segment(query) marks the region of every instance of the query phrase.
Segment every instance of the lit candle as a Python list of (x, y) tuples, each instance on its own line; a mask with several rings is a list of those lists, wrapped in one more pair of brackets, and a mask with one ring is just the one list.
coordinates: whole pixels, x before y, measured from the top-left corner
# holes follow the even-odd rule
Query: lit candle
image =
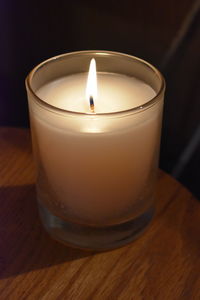
[[(89, 73), (83, 72), (57, 77), (43, 84), (35, 89), (35, 93), (48, 107), (43, 108), (41, 102), (33, 101), (29, 98), (29, 103), (34, 145), (38, 167), (38, 180), (37, 189), (39, 202), (53, 214), (64, 220), (82, 224), (101, 226), (126, 222), (141, 215), (152, 207), (153, 199), (152, 188), (155, 174), (151, 171), (156, 169), (160, 136), (160, 128), (162, 112), (162, 101), (152, 101), (157, 93), (150, 85), (138, 78), (119, 73), (98, 71), (98, 56), (97, 58), (97, 74), (95, 59), (91, 60)], [(148, 106), (149, 101), (153, 104)]]

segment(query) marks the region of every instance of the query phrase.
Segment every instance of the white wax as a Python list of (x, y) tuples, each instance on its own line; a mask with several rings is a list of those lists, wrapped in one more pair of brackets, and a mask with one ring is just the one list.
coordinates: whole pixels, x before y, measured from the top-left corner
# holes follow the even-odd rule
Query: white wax
[[(97, 224), (106, 224), (118, 222), (140, 214), (151, 205), (149, 198), (149, 188), (148, 184), (152, 166), (155, 166), (155, 160), (159, 144), (162, 107), (162, 101), (140, 113), (131, 113), (123, 115), (102, 116), (93, 114), (85, 115), (56, 113), (39, 105), (29, 96), (31, 121), (36, 158), (38, 162), (38, 189), (39, 201), (43, 202), (51, 211), (64, 219), (71, 219), (76, 221)], [(141, 106), (155, 96), (155, 91), (149, 86), (138, 79), (122, 75), (106, 74), (98, 74), (98, 94), (95, 103), (95, 112), (112, 112), (124, 110), (137, 106)], [(89, 105), (85, 97), (85, 89), (87, 78), (86, 72), (72, 76), (64, 77), (48, 83), (37, 91), (37, 95), (45, 101), (57, 107), (78, 112), (89, 112)]]
[[(98, 83), (98, 92), (97, 99), (95, 99), (95, 112), (98, 113), (115, 112), (130, 109), (134, 107), (139, 106), (145, 103), (155, 96), (155, 91), (150, 86), (139, 80), (133, 77), (130, 77), (123, 75), (108, 73), (98, 73), (97, 77)], [(52, 82), (48, 83), (38, 90), (37, 93), (40, 98), (57, 107), (68, 110), (78, 112), (90, 112), (89, 107), (89, 102), (85, 95), (87, 77), (87, 73), (82, 73), (80, 74), (76, 74), (60, 78)]]

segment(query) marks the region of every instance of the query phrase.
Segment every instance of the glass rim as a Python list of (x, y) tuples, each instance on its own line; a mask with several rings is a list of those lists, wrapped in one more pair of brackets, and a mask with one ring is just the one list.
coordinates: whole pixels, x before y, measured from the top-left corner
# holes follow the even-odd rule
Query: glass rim
[[(45, 60), (36, 66), (30, 71), (25, 80), (26, 88), (32, 95), (36, 101), (40, 106), (45, 107), (49, 110), (53, 111), (55, 113), (70, 114), (76, 116), (84, 115), (85, 116), (115, 116), (125, 114), (129, 114), (141, 112), (151, 107), (158, 102), (160, 96), (165, 89), (165, 80), (163, 76), (159, 70), (151, 64), (144, 60), (135, 56), (119, 52), (114, 51), (100, 50), (84, 50), (78, 51), (70, 52), (58, 55)], [(63, 59), (68, 56), (92, 54), (97, 55), (112, 55), (119, 56), (135, 60), (149, 68), (155, 73), (160, 81), (160, 86), (158, 91), (155, 96), (143, 104), (128, 109), (111, 112), (96, 113), (86, 112), (78, 112), (60, 108), (50, 104), (38, 96), (32, 87), (31, 83), (35, 73), (41, 68), (46, 65), (47, 65), (53, 61)]]

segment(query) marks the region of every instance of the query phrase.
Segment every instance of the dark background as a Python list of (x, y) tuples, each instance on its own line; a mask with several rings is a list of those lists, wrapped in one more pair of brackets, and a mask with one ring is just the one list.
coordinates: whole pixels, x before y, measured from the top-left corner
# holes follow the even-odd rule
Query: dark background
[(196, 196), (200, 198), (200, 107), (199, 103), (200, 87), (199, 83), (200, 75), (200, 14), (199, 10), (200, 0), (170, 0), (166, 1), (154, 0), (147, 1), (143, 0), (139, 1), (123, 0), (116, 1), (102, 0), (97, 2), (93, 1), (50, 1), (24, 1), (0, 0), (0, 52), (1, 56), (0, 73), (0, 99), (1, 103), (0, 116), (0, 126), (20, 126), (25, 127), (29, 126), (27, 103), (24, 82), (26, 75), (35, 65), (52, 56), (71, 51), (91, 49), (120, 51), (140, 57), (152, 63), (162, 71), (167, 81), (167, 86), (162, 137), (160, 166), (184, 183)]

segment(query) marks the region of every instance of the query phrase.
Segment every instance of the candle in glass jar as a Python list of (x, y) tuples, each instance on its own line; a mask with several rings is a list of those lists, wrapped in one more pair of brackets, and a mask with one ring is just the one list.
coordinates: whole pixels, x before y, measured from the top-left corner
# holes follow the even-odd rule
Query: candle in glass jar
[[(151, 205), (151, 199), (147, 202), (145, 198), (149, 193), (147, 184), (151, 166), (154, 162), (155, 150), (159, 142), (160, 130), (161, 107), (153, 106), (142, 114), (137, 112), (132, 113), (128, 111), (135, 107), (141, 107), (156, 95), (155, 91), (146, 83), (134, 77), (113, 73), (98, 72), (97, 92), (94, 98), (94, 113), (90, 111), (89, 100), (85, 94), (88, 73), (79, 73), (59, 78), (45, 84), (36, 91), (37, 96), (44, 101), (60, 109), (69, 111), (67, 118), (60, 113), (53, 113), (49, 110), (44, 111), (40, 106), (36, 105), (31, 108), (35, 112), (31, 114), (33, 137), (35, 132), (37, 136), (36, 151), (40, 160), (38, 164), (40, 169), (38, 173), (40, 177), (38, 187), (39, 201), (46, 204), (47, 208), (63, 219), (70, 220), (75, 220), (81, 223), (94, 224), (106, 224), (122, 222), (141, 214)], [(126, 111), (122, 114), (115, 115), (114, 113)]]

